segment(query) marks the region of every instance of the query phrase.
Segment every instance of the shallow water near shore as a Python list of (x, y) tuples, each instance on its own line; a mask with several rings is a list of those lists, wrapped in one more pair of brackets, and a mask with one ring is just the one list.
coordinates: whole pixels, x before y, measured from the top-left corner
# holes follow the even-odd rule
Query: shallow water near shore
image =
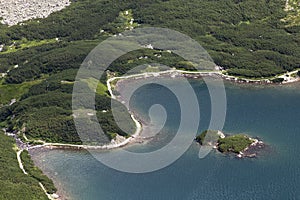
[[(232, 134), (245, 133), (251, 136), (260, 138), (271, 147), (257, 158), (251, 159), (239, 159), (212, 151), (205, 159), (198, 159), (199, 145), (194, 142), (184, 155), (170, 166), (155, 172), (143, 174), (132, 174), (120, 172), (107, 167), (92, 157), (87, 151), (63, 150), (34, 150), (33, 159), (55, 182), (60, 191), (67, 199), (82, 200), (111, 200), (151, 200), (155, 199), (168, 200), (213, 200), (226, 199), (230, 200), (251, 199), (300, 199), (300, 162), (298, 158), (300, 151), (298, 144), (300, 140), (300, 129), (299, 125), (300, 115), (300, 83), (296, 83), (282, 86), (276, 85), (251, 85), (231, 83), (226, 83), (227, 103), (227, 115), (223, 132)], [(131, 109), (147, 121), (148, 108), (155, 103), (164, 104), (168, 115), (165, 127), (154, 139), (146, 144), (137, 144), (126, 147), (129, 151), (142, 152), (148, 152), (161, 148), (171, 140), (176, 132), (180, 118), (180, 110), (174, 96), (164, 88), (157, 85), (148, 85), (138, 90), (131, 99)], [(191, 80), (191, 83), (197, 94), (201, 114), (199, 133), (207, 128), (210, 120), (210, 100), (208, 91), (204, 83), (200, 80)], [(176, 79), (173, 84), (177, 84)]]

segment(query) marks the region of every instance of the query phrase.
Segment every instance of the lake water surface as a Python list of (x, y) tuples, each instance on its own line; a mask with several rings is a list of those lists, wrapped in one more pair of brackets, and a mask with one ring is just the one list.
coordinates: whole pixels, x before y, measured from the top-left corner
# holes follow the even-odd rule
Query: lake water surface
[[(80, 200), (194, 200), (239, 200), (244, 199), (267, 200), (300, 199), (300, 125), (300, 83), (281, 86), (267, 86), (243, 85), (232, 83), (226, 83), (227, 103), (227, 113), (225, 125), (223, 131), (231, 134), (244, 133), (253, 136), (257, 136), (270, 146), (268, 150), (255, 159), (240, 159), (230, 156), (226, 156), (213, 151), (203, 159), (198, 159), (199, 145), (194, 143), (182, 157), (170, 166), (155, 172), (143, 174), (132, 174), (120, 172), (107, 167), (96, 160), (87, 151), (61, 150), (46, 150), (34, 152), (33, 158), (38, 165), (50, 176), (69, 199)], [(131, 108), (142, 116), (147, 114), (149, 106), (154, 103), (163, 104), (168, 112), (168, 119), (164, 129), (153, 141), (143, 145), (139, 144), (126, 148), (132, 151), (149, 151), (160, 148), (171, 140), (180, 120), (180, 110), (174, 96), (164, 88), (157, 85), (148, 85), (138, 90), (134, 95), (131, 102)], [(193, 80), (191, 83), (198, 97), (201, 114), (199, 133), (207, 128), (210, 118), (210, 106), (209, 94), (204, 83), (199, 80)]]

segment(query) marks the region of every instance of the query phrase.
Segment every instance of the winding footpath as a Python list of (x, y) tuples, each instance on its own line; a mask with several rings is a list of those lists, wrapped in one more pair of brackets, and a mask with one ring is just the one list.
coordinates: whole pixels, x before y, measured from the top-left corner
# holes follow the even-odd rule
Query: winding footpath
[(25, 170), (21, 159), (21, 154), (23, 151), (23, 149), (22, 149), (18, 151), (17, 154), (17, 158), (19, 165), (19, 167), (25, 175), (29, 175), (28, 174)]
[[(26, 171), (22, 162), (21, 155), (24, 150), (29, 150), (29, 149), (34, 147), (33, 145), (32, 147), (22, 142), (16, 135), (17, 134), (7, 132), (6, 129), (3, 129), (5, 135), (12, 137), (16, 140), (16, 144), (18, 145), (18, 151), (16, 151), (16, 155), (19, 167), (23, 173), (24, 174), (28, 176), (30, 175), (26, 172)], [(49, 200), (59, 200), (59, 196), (56, 194), (48, 194), (44, 186), (40, 181), (39, 184), (39, 185), (44, 192), (46, 196), (47, 196)], [(27, 140), (26, 136), (25, 137)]]
[[(21, 158), (21, 155), (24, 150), (25, 149), (20, 149), (22, 150), (17, 151), (17, 158), (19, 166), (19, 167), (25, 175), (29, 175), (28, 174), (24, 168)], [(57, 200), (59, 196), (55, 194), (48, 194), (44, 186), (40, 181), (39, 184), (39, 185), (44, 192), (46, 196), (47, 196), (49, 200)]]

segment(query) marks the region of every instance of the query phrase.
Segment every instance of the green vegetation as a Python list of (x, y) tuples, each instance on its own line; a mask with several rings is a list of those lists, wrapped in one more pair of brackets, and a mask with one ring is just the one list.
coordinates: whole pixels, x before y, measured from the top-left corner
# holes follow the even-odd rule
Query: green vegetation
[[(279, 0), (221, 0), (190, 0), (186, 1), (178, 0), (144, 0), (138, 1), (128, 0), (122, 1), (110, 0), (76, 0), (67, 8), (52, 14), (48, 18), (28, 21), (22, 26), (17, 25), (10, 27), (0, 24), (0, 44), (5, 44), (0, 55), (0, 73), (9, 73), (0, 80), (0, 127), (6, 127), (9, 131), (18, 130), (23, 130), (32, 143), (38, 144), (39, 139), (48, 142), (59, 142), (77, 144), (82, 143), (76, 131), (73, 119), (71, 104), (73, 86), (78, 69), (85, 58), (92, 49), (109, 36), (137, 27), (146, 27), (150, 26), (174, 29), (190, 36), (202, 45), (209, 53), (217, 65), (221, 66), (231, 75), (254, 78), (270, 77), (300, 68), (300, 49), (299, 0), (289, 0), (289, 4), (293, 9), (286, 9), (285, 1)], [(22, 159), (30, 176), (24, 175), (18, 166), (14, 144), (14, 140), (0, 133), (0, 199), (43, 200), (47, 198), (38, 184), (40, 180), (45, 186), (48, 192), (52, 193), (55, 189), (52, 182), (34, 167), (27, 152), (22, 153)], [(105, 133), (101, 140), (105, 143), (119, 135), (126, 137), (135, 130), (135, 126), (123, 104), (113, 101), (119, 109), (119, 122), (114, 120), (111, 108), (111, 100), (107, 92), (105, 74), (97, 85), (96, 96), (96, 103), (97, 117)], [(129, 70), (139, 65), (154, 63), (160, 63), (168, 66), (186, 70), (194, 70), (193, 64), (171, 53), (159, 50), (144, 49), (131, 52), (121, 57), (110, 65), (109, 70), (116, 75), (123, 75)], [(242, 135), (231, 136), (221, 139), (212, 131), (205, 131), (196, 140), (201, 143), (218, 140), (220, 151), (237, 153), (247, 147), (253, 141)], [(90, 77), (86, 77), (86, 84), (91, 87), (98, 82)], [(5, 106), (13, 99), (17, 99), (16, 103), (11, 106)], [(117, 122), (124, 124), (122, 130), (117, 126)], [(145, 70), (156, 71), (153, 67)], [(282, 79), (273, 79), (277, 82)]]
[(46, 200), (48, 199), (41, 188), (40, 188), (38, 180), (30, 176), (24, 174), (19, 167), (16, 155), (16, 151), (14, 150), (15, 146), (15, 142), (13, 138), (4, 135), (2, 131), (0, 131), (0, 190), (0, 199), (3, 200), (12, 199), (35, 200)]
[[(192, 37), (205, 47), (218, 65), (230, 70), (227, 72), (233, 75), (258, 78), (271, 76), (298, 68), (300, 63), (299, 36), (300, 24), (292, 23), (281, 20), (289, 16), (291, 12), (299, 12), (299, 0), (289, 0), (289, 4), (297, 11), (285, 11), (285, 1), (279, 0), (270, 1), (258, 0), (238, 1), (234, 0), (216, 1), (205, 0), (200, 3), (196, 0), (190, 0), (184, 3), (179, 0), (159, 1), (129, 1), (81, 0), (72, 3), (72, 5), (61, 11), (53, 14), (39, 22), (32, 20), (23, 26), (16, 26), (10, 27), (2, 26), (0, 30), (0, 42), (8, 46), (15, 41), (50, 41), (57, 37), (61, 42), (39, 46), (42, 47), (57, 46), (71, 42), (76, 45), (64, 50), (67, 68), (69, 63), (82, 61), (81, 53), (77, 51), (76, 44), (83, 46), (86, 40), (96, 40), (94, 46), (108, 35), (119, 33), (127, 29), (135, 28), (138, 23), (141, 27), (148, 26), (165, 27), (180, 31)], [(35, 74), (46, 73), (37, 68), (43, 68), (45, 61), (35, 61), (34, 71), (38, 70)], [(13, 71), (7, 81), (15, 82)], [(79, 55), (70, 60), (73, 52)], [(59, 61), (63, 58), (58, 56), (55, 62)], [(168, 60), (168, 54), (164, 59)], [(59, 51), (56, 47), (54, 51)], [(22, 61), (17, 63), (21, 65)]]
[(242, 134), (227, 136), (221, 137), (221, 134), (218, 134), (219, 131), (213, 130), (205, 130), (199, 135), (194, 139), (200, 144), (203, 145), (217, 146), (218, 150), (223, 153), (226, 153), (230, 152), (235, 153), (239, 153), (248, 147), (253, 143), (253, 140), (251, 139), (247, 136)]
[(10, 103), (11, 100), (14, 99), (18, 100), (20, 99), (22, 95), (26, 94), (32, 86), (41, 82), (41, 80), (34, 80), (36, 81), (24, 82), (20, 84), (0, 84), (0, 105), (4, 105)]
[(17, 65), (20, 67), (11, 69), (5, 79), (6, 83), (11, 84), (16, 84), (21, 83), (25, 81), (31, 81), (40, 78), (42, 74), (52, 74), (60, 72), (64, 70), (71, 69), (78, 69), (80, 65), (89, 52), (101, 41), (99, 39), (94, 41), (81, 41), (73, 42), (69, 43), (63, 42), (35, 47), (13, 53), (7, 54), (2, 55), (4, 61), (3, 65), (8, 66), (3, 69), (3, 71), (12, 66)]
[(206, 130), (201, 133), (201, 134), (197, 136), (195, 140), (202, 145), (205, 145), (215, 143), (220, 139), (220, 135), (218, 135), (218, 131), (214, 130)]
[(286, 26), (291, 26), (300, 25), (300, 1), (298, 0), (287, 0), (285, 7), (285, 11), (288, 13), (287, 15), (282, 21), (286, 22), (289, 24)]
[[(31, 140), (43, 140), (47, 142), (59, 142), (77, 144), (82, 144), (75, 127), (72, 114), (71, 101), (73, 88), (73, 84), (77, 71), (72, 69), (69, 69), (51, 76), (32, 86), (26, 93), (21, 96), (20, 100), (13, 105), (12, 106), (0, 108), (0, 122), (4, 122), (3, 126), (6, 126), (10, 131), (15, 130), (22, 130), (25, 126), (25, 135)], [(113, 118), (111, 107), (111, 99), (108, 97), (106, 85), (99, 83), (98, 85), (96, 97), (96, 104), (97, 116), (102, 127), (108, 139), (102, 139), (106, 142), (113, 138), (115, 134), (126, 136), (134, 132), (135, 126), (127, 110), (121, 103), (114, 101), (115, 107), (119, 107), (119, 119), (123, 119), (125, 121), (127, 133), (126, 133), (119, 128)], [(86, 82), (87, 85), (97, 84), (95, 79), (89, 78)], [(67, 81), (67, 84), (61, 81)]]
[(43, 44), (48, 44), (57, 42), (57, 40), (55, 39), (49, 39), (38, 41), (29, 41), (25, 38), (21, 39), (23, 40), (17, 41), (12, 41), (12, 44), (8, 45), (10, 46), (5, 46), (0, 54), (4, 54), (16, 52), (16, 51), (21, 50), (27, 48), (38, 46), (45, 45)]
[(54, 185), (52, 180), (50, 179), (45, 175), (42, 172), (39, 168), (35, 167), (33, 162), (28, 152), (29, 151), (23, 151), (21, 154), (21, 159), (25, 170), (29, 175), (31, 177), (42, 183), (46, 190), (48, 194), (52, 194), (56, 192), (57, 190)]
[(284, 78), (275, 78), (271, 80), (273, 83), (282, 83), (284, 80)]
[[(108, 96), (108, 90), (106, 84), (99, 82), (100, 81), (92, 77), (90, 77), (90, 78), (82, 80), (83, 82), (87, 83), (90, 88), (96, 88), (96, 93), (103, 96)], [(69, 82), (69, 84), (73, 84), (71, 83)]]
[(261, 0), (257, 1), (236, 1), (232, 0), (220, 1), (189, 1), (182, 6), (180, 1), (171, 1), (157, 2), (143, 7), (145, 8), (132, 12), (137, 14), (137, 19), (141, 19), (139, 23), (172, 28), (183, 32), (189, 35), (195, 39), (208, 50), (216, 63), (226, 69), (232, 69), (227, 72), (232, 75), (258, 78), (271, 76), (297, 68), (300, 62), (296, 55), (299, 55), (299, 46), (296, 41), (299, 41), (299, 26), (294, 26), (291, 28), (286, 28), (284, 23), (279, 20), (286, 15), (284, 8), (285, 2), (280, 0), (270, 1)]
[[(31, 139), (36, 140), (40, 139), (49, 142), (61, 142), (81, 144), (74, 125), (71, 104), (71, 97), (76, 74), (78, 69), (85, 58), (94, 47), (109, 36), (137, 27), (146, 27), (150, 26), (170, 28), (187, 34), (198, 42), (210, 53), (216, 64), (226, 69), (228, 74), (237, 76), (255, 78), (270, 77), (300, 68), (300, 60), (300, 28), (299, 24), (281, 20), (290, 16), (290, 11), (285, 10), (285, 2), (281, 0), (268, 1), (264, 0), (228, 0), (220, 1), (204, 0), (200, 2), (196, 0), (183, 1), (179, 0), (135, 1), (79, 0), (72, 2), (71, 6), (52, 14), (47, 19), (31, 20), (20, 26), (16, 25), (11, 27), (0, 25), (0, 44), (5, 44), (4, 52), (0, 53), (0, 73), (9, 73), (0, 81), (0, 105), (9, 103), (11, 99), (19, 100), (14, 105), (0, 108), (0, 126), (4, 126), (12, 130), (19, 130), (25, 128), (26, 135)], [(194, 70), (193, 64), (172, 53), (155, 49), (141, 49), (122, 56), (110, 65), (109, 70), (116, 75), (122, 75), (136, 66), (152, 63), (160, 63), (168, 66), (186, 70)], [(127, 136), (134, 131), (134, 124), (122, 104), (118, 105), (124, 110), (120, 114), (127, 123), (128, 134), (121, 130), (113, 118), (110, 106), (111, 102), (106, 87), (106, 76), (104, 75), (98, 83), (96, 93), (96, 102), (97, 116), (105, 132), (104, 142), (114, 138), (116, 134)], [(90, 77), (86, 77), (86, 84), (91, 87), (98, 82)], [(156, 71), (154, 67), (145, 70)]]
[(112, 22), (104, 26), (103, 30), (104, 32), (104, 34), (116, 34), (122, 32), (126, 30), (130, 30), (138, 26), (138, 25), (134, 20), (131, 8), (130, 10), (123, 11), (119, 12), (119, 16)]
[(106, 85), (100, 82), (99, 82), (97, 86), (96, 93), (100, 95), (106, 96), (110, 96), (109, 95), (108, 93), (109, 93)]
[(237, 135), (229, 136), (224, 138), (220, 138), (218, 141), (218, 150), (221, 152), (229, 152), (238, 153), (242, 151), (246, 148), (251, 144), (254, 142), (251, 139), (245, 135), (241, 134), (239, 134)]

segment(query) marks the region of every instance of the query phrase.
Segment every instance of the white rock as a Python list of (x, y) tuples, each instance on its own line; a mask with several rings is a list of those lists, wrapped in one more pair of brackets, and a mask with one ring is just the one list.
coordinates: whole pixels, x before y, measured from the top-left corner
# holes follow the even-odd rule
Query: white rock
[(1, 9), (0, 15), (3, 19), (0, 23), (7, 24), (10, 26), (18, 24), (18, 23), (32, 19), (39, 18), (43, 18), (47, 17), (52, 13), (61, 10), (67, 6), (69, 6), (71, 2), (70, 0), (0, 0), (0, 11)]
[(59, 195), (58, 195), (54, 193), (55, 194), (50, 195), (53, 197), (51, 198), (58, 199), (59, 197)]

